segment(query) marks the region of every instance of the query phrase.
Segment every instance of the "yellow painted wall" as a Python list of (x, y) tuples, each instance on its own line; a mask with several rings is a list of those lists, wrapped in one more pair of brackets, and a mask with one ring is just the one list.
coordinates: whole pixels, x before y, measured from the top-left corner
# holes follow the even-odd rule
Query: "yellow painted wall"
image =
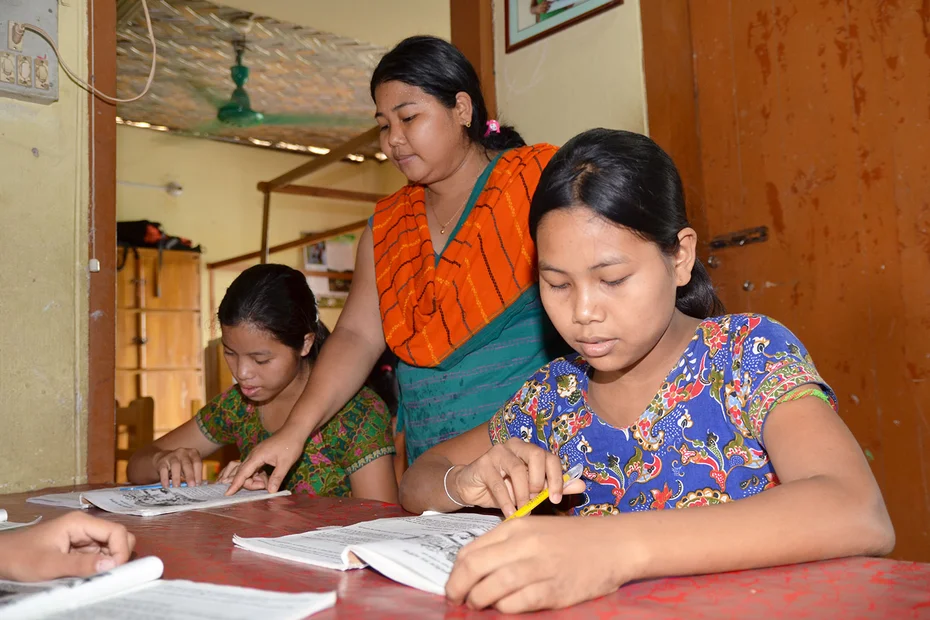
[[(0, 414), (4, 423), (0, 437), (0, 494), (85, 481), (87, 362), (87, 183), (88, 175), (87, 96), (65, 79), (60, 86), (60, 101), (50, 105), (38, 105), (0, 98), (0, 291)], [(74, 0), (59, 6), (59, 45), (69, 64), (81, 74), (86, 74), (86, 0)]]
[[(143, 129), (120, 126), (117, 132), (117, 180), (126, 182), (161, 185), (173, 182), (183, 186), (183, 193), (176, 198), (161, 190), (117, 185), (117, 220), (121, 221), (145, 219), (160, 222), (167, 233), (188, 238), (204, 247), (203, 264), (260, 249), (262, 196), (256, 189), (257, 182), (270, 180), (306, 161), (307, 157), (251, 147), (176, 136)], [(272, 197), (269, 238), (272, 245), (298, 238), (302, 232), (325, 230), (367, 218), (373, 211), (374, 204), (290, 196), (276, 195)], [(342, 163), (331, 166), (298, 182), (306, 184), (388, 194), (401, 186), (405, 180), (391, 164), (367, 161), (361, 164)], [(212, 324), (207, 272), (204, 266), (202, 280), (203, 337), (209, 339)], [(217, 271), (214, 300), (218, 303), (238, 271)], [(300, 267), (300, 251), (296, 249), (272, 255), (271, 261)], [(334, 326), (339, 311), (323, 308), (321, 314), (326, 325)]]
[(494, 0), (496, 84), (499, 111), (503, 120), (516, 126), (528, 143), (547, 142), (559, 145), (584, 130), (600, 126), (646, 133), (647, 129), (640, 12), (640, 0), (627, 0), (621, 5), (511, 53), (505, 53), (505, 0)]
[(384, 47), (391, 47), (405, 37), (418, 34), (430, 34), (448, 39), (450, 35), (450, 5), (448, 0), (303, 0), (223, 0), (217, 3), (281, 20), (352, 38)]

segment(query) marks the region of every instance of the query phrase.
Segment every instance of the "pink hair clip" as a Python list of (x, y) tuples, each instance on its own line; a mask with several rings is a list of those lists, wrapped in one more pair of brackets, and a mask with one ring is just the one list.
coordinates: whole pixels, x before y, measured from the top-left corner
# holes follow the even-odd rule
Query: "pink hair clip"
[(493, 119), (486, 122), (487, 128), (484, 137), (488, 137), (492, 133), (500, 133), (500, 123), (496, 120)]

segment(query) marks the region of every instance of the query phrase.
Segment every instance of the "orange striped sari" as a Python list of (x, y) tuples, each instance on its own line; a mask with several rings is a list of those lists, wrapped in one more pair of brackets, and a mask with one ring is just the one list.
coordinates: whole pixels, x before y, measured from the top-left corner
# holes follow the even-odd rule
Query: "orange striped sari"
[(479, 179), (460, 222), (438, 260), (429, 233), (422, 185), (408, 185), (378, 203), (371, 224), (373, 235), (376, 279), (385, 339), (392, 351), (407, 364), (419, 367), (436, 367), (449, 358), (475, 335), (505, 312), (507, 308), (536, 282), (536, 251), (527, 229), (530, 202), (542, 171), (557, 149), (553, 145), (541, 144), (513, 149), (500, 155)]

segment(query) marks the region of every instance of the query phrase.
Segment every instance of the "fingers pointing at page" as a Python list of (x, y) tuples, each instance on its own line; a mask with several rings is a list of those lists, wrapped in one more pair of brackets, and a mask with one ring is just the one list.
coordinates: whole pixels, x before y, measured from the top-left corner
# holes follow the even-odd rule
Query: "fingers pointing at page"
[(270, 493), (276, 493), (282, 484), (286, 475), (302, 454), (306, 438), (293, 437), (288, 431), (281, 429), (275, 434), (258, 445), (240, 465), (234, 477), (226, 494), (231, 495), (244, 486), (246, 481), (251, 478), (266, 465), (271, 465), (274, 469), (267, 481), (267, 488)]

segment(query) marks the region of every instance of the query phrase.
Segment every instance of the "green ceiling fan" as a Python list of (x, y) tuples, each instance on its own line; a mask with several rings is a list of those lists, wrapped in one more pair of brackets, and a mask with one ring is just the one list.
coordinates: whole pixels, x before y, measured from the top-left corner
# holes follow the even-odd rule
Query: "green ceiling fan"
[(245, 87), (249, 77), (249, 68), (243, 64), (243, 57), (246, 50), (246, 43), (244, 39), (238, 39), (232, 42), (237, 62), (231, 67), (230, 72), (235, 88), (228, 99), (218, 99), (203, 87), (197, 87), (198, 93), (218, 110), (214, 120), (197, 130), (203, 133), (209, 133), (226, 128), (246, 129), (261, 126), (308, 126), (322, 128), (351, 127), (362, 127), (371, 125), (371, 118), (318, 114), (273, 114), (260, 112), (251, 107), (250, 98)]

